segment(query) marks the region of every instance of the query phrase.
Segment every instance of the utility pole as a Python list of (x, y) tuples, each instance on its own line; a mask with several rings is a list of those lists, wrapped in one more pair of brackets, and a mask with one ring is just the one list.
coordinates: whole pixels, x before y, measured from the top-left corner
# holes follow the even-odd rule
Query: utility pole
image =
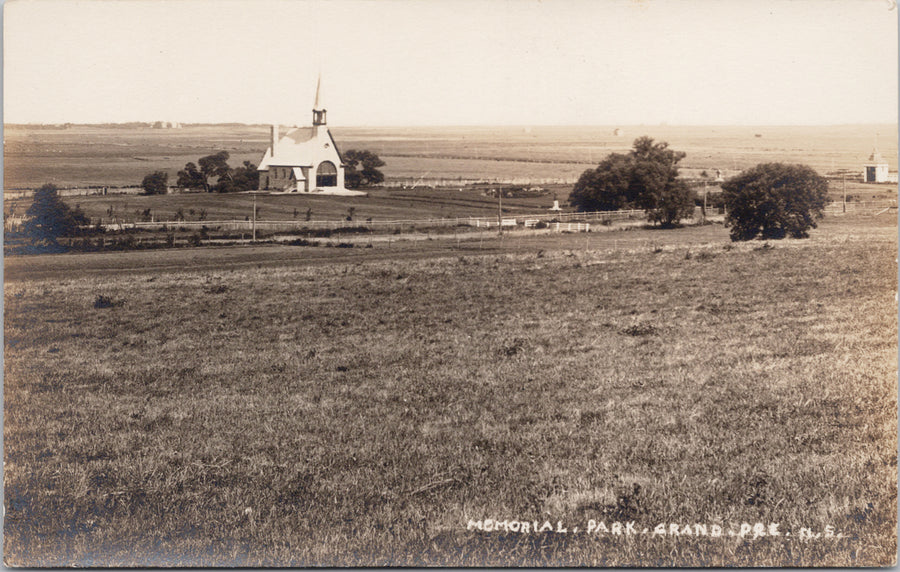
[(249, 191), (253, 198), (252, 215), (252, 242), (256, 243), (256, 233), (257, 211), (257, 195), (262, 193), (258, 191)]
[(831, 173), (834, 174), (840, 174), (842, 182), (842, 212), (846, 214), (846, 205), (847, 201), (846, 188), (846, 176), (849, 172), (847, 168), (843, 168)]
[(703, 206), (701, 212), (702, 216), (702, 220), (705, 224), (706, 219), (707, 207), (707, 198), (708, 192), (707, 185), (707, 181), (704, 180), (704, 187)]
[(846, 213), (846, 180), (845, 182), (846, 173), (842, 172), (842, 183), (843, 205), (843, 213)]

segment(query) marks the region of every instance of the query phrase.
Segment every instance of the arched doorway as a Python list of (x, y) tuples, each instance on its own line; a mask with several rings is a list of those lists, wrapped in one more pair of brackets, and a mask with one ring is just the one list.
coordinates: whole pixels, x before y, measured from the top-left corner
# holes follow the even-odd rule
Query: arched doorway
[(316, 187), (333, 187), (337, 186), (337, 170), (335, 165), (329, 161), (325, 161), (320, 164), (316, 172)]

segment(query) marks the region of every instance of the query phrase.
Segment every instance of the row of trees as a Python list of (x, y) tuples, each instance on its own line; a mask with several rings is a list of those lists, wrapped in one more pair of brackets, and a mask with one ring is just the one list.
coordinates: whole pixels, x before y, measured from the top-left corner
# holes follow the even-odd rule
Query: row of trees
[[(202, 190), (206, 192), (238, 192), (258, 189), (259, 174), (255, 165), (249, 161), (244, 161), (242, 167), (232, 168), (228, 165), (229, 153), (223, 150), (199, 159), (197, 163), (190, 162), (186, 163), (184, 169), (178, 172), (176, 184), (178, 187)], [(350, 150), (343, 154), (345, 169), (345, 186), (352, 189), (378, 184), (384, 181), (384, 174), (378, 169), (386, 164), (374, 153), (367, 150)], [(168, 174), (163, 171), (156, 171), (145, 176), (141, 185), (146, 195), (166, 194), (168, 186)], [(217, 181), (211, 184), (213, 178)]]
[[(228, 165), (229, 153), (223, 150), (217, 153), (200, 158), (196, 165), (192, 162), (186, 163), (185, 168), (177, 173), (176, 186), (193, 189), (201, 189), (207, 192), (240, 192), (258, 189), (259, 175), (255, 164), (249, 161), (244, 161), (242, 167), (232, 168)], [(216, 184), (210, 184), (210, 178), (216, 178)]]
[[(678, 163), (687, 155), (669, 148), (666, 142), (655, 143), (649, 136), (635, 139), (632, 149), (626, 154), (612, 153), (594, 169), (586, 170), (576, 183), (570, 196), (570, 204), (580, 211), (604, 211), (636, 208), (645, 210), (650, 222), (669, 228), (693, 214), (696, 197), (685, 181), (678, 179)], [(767, 162), (746, 171), (722, 184), (724, 204), (727, 211), (726, 220), (732, 241), (750, 240), (758, 236), (768, 239), (789, 236), (797, 238), (807, 237), (809, 229), (817, 227), (816, 220), (822, 218), (827, 201), (827, 180), (808, 166)]]
[[(255, 165), (249, 161), (244, 161), (242, 167), (232, 168), (228, 165), (229, 153), (223, 150), (211, 155), (201, 157), (196, 164), (192, 162), (186, 163), (184, 169), (178, 172), (176, 186), (183, 188), (202, 190), (206, 192), (237, 192), (255, 190), (258, 186), (259, 176)], [(144, 193), (149, 195), (166, 194), (168, 186), (168, 173), (161, 171), (156, 171), (145, 176), (141, 184)], [(216, 182), (210, 183), (214, 177)]]

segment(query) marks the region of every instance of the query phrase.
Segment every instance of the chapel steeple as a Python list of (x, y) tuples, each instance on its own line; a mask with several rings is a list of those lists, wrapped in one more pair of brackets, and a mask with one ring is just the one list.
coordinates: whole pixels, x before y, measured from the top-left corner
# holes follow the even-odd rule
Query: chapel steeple
[(322, 108), (321, 95), (321, 73), (317, 80), (316, 95), (313, 110), (313, 127), (326, 125), (326, 110)]

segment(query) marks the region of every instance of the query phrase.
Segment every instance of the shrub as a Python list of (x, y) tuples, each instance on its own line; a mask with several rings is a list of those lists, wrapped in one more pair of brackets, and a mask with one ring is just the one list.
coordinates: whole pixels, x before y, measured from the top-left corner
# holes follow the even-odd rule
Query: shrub
[(95, 308), (109, 308), (114, 306), (115, 304), (111, 298), (107, 296), (103, 295), (97, 295), (94, 301), (93, 306)]
[(653, 335), (657, 334), (658, 332), (657, 328), (650, 324), (636, 324), (622, 330), (623, 334), (635, 337)]
[(129, 234), (121, 238), (118, 242), (118, 247), (125, 250), (129, 250), (134, 248), (136, 244), (136, 240), (134, 236)]
[(317, 246), (320, 244), (316, 241), (312, 241), (305, 239), (295, 239), (290, 241), (286, 242), (287, 245), (296, 246)]

